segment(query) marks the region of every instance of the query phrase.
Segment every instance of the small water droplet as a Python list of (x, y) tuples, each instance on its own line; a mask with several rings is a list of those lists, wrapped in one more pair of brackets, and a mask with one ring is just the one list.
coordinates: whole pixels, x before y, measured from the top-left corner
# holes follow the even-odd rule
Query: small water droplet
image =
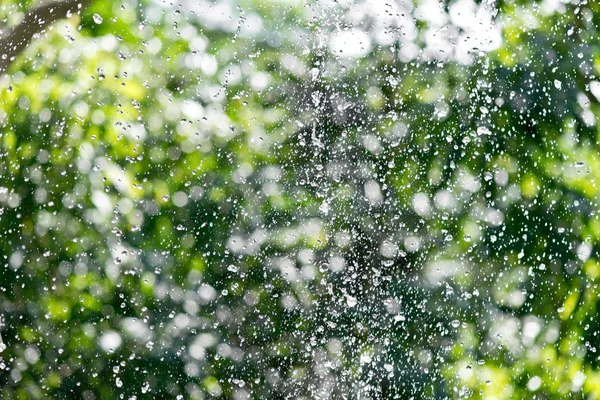
[(227, 269), (229, 271), (234, 273), (238, 272), (239, 268), (233, 265), (229, 265)]
[(346, 298), (346, 300), (348, 307), (355, 307), (357, 303), (357, 299), (355, 297), (348, 295)]

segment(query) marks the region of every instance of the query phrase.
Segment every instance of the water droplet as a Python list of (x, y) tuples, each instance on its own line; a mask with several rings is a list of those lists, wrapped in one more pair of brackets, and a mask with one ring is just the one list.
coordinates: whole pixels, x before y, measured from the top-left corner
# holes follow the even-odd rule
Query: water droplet
[(480, 127), (477, 129), (477, 133), (481, 135), (490, 135), (493, 133), (486, 127)]
[(233, 265), (229, 265), (227, 269), (227, 270), (231, 272), (236, 273), (239, 271), (239, 268)]
[(355, 307), (357, 303), (357, 299), (355, 297), (348, 295), (347, 294), (346, 300), (348, 307)]

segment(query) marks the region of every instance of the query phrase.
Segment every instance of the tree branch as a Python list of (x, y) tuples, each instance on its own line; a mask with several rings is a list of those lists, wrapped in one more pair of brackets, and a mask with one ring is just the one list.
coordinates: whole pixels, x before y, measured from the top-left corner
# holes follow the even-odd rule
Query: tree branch
[(0, 37), (0, 73), (5, 73), (16, 58), (27, 46), (36, 35), (43, 31), (45, 27), (55, 22), (60, 19), (65, 18), (80, 11), (91, 3), (91, 0), (61, 0), (42, 4), (29, 11), (22, 22)]

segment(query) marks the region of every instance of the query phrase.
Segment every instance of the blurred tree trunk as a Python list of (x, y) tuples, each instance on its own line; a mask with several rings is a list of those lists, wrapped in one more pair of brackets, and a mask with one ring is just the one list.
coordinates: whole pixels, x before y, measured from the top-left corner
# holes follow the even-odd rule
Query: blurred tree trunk
[(26, 48), (33, 38), (39, 37), (39, 34), (44, 32), (45, 28), (60, 19), (66, 18), (78, 13), (90, 4), (92, 0), (64, 0), (46, 2), (37, 6), (28, 12), (22, 22), (11, 28), (0, 36), (0, 73), (6, 72), (12, 63), (22, 51)]

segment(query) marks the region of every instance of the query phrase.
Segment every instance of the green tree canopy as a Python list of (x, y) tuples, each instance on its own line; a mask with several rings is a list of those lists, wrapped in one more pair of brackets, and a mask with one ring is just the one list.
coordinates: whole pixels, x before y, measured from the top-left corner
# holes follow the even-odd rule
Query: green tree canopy
[(600, 223), (598, 212), (600, 78), (599, 3), (585, 0), (504, 1), (370, 0), (279, 1), (247, 0), (64, 1), (53, 2), (7, 1), (0, 8), (3, 27), (0, 42), (0, 230), (0, 311), (1, 315), (0, 392), (1, 398), (250, 399), (430, 399), (595, 398), (600, 395), (598, 296)]

